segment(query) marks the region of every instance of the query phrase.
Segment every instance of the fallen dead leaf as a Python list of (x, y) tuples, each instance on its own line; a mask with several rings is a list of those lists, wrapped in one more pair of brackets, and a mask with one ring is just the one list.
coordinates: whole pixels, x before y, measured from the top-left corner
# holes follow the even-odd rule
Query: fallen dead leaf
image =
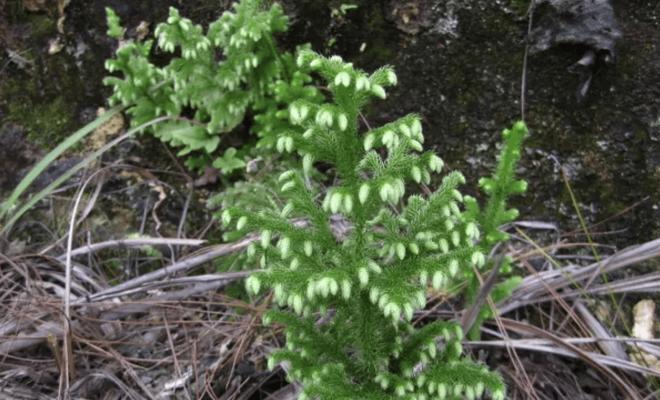
[[(633, 309), (634, 319), (634, 325), (632, 331), (632, 336), (639, 339), (650, 340), (655, 339), (655, 312), (656, 306), (654, 300), (642, 300), (635, 305)], [(639, 347), (634, 347), (630, 355), (637, 363), (656, 369), (660, 369), (660, 360), (653, 355), (643, 351)]]
[(143, 21), (142, 20), (136, 28), (136, 36), (139, 41), (141, 41), (145, 39), (149, 33), (150, 31), (150, 26), (149, 22)]
[[(97, 150), (107, 143), (109, 139), (123, 131), (125, 127), (125, 120), (122, 113), (118, 113), (114, 115), (107, 121), (96, 129), (87, 141), (87, 145), (93, 150)], [(97, 111), (97, 116), (102, 115), (106, 110), (101, 106)]]
[(34, 12), (45, 11), (46, 7), (47, 0), (23, 0), (22, 3), (25, 8), (29, 11)]
[(656, 306), (654, 300), (642, 300), (635, 305), (633, 309), (634, 317), (633, 336), (637, 338), (649, 340), (654, 338), (655, 312)]
[(58, 53), (64, 48), (64, 44), (61, 38), (59, 36), (55, 38), (50, 40), (49, 43), (48, 53), (49, 55), (53, 55)]
[(58, 15), (59, 15), (57, 23), (57, 29), (60, 34), (64, 34), (64, 23), (66, 18), (65, 11), (66, 7), (70, 4), (70, 0), (58, 0), (57, 3)]

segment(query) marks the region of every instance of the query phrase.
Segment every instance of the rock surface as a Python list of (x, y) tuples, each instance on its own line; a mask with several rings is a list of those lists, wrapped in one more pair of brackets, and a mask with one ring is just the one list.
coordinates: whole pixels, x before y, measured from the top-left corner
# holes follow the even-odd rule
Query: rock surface
[[(607, 219), (606, 223), (591, 227), (594, 232), (622, 230), (612, 238), (596, 237), (622, 246), (660, 237), (660, 4), (654, 0), (616, 0), (612, 2), (622, 35), (616, 63), (596, 70), (587, 95), (579, 104), (573, 96), (581, 78), (565, 70), (584, 55), (584, 47), (564, 43), (530, 56), (527, 71), (527, 119), (531, 134), (520, 172), (530, 183), (529, 194), (519, 202), (523, 218), (556, 221), (564, 231), (580, 230), (574, 207), (563, 177), (571, 184), (580, 210), (591, 225)], [(451, 168), (461, 169), (470, 180), (467, 186), (474, 187), (477, 176), (491, 168), (501, 129), (520, 117), (520, 89), (527, 24), (524, 1), (516, 0), (479, 1), (475, 0), (353, 1), (359, 7), (344, 14), (331, 12), (342, 2), (318, 0), (299, 1), (287, 0), (283, 3), (294, 24), (283, 43), (311, 42), (315, 50), (337, 53), (369, 70), (385, 63), (394, 64), (401, 82), (385, 103), (374, 104), (368, 117), (377, 123), (411, 112), (421, 113), (429, 140)], [(109, 92), (101, 84), (104, 60), (111, 54), (114, 43), (105, 37), (104, 6), (113, 6), (132, 30), (144, 20), (154, 26), (165, 17), (168, 5), (179, 5), (183, 14), (204, 24), (215, 18), (230, 1), (160, 1), (94, 0), (87, 2), (72, 2), (67, 9), (63, 36), (56, 32), (57, 11), (49, 10), (33, 13), (12, 2), (0, 2), (0, 42), (28, 62), (22, 64), (6, 52), (0, 55), (0, 117), (25, 128), (33, 140), (49, 146), (87, 121)], [(49, 42), (59, 36), (63, 47), (57, 54), (48, 55)]]

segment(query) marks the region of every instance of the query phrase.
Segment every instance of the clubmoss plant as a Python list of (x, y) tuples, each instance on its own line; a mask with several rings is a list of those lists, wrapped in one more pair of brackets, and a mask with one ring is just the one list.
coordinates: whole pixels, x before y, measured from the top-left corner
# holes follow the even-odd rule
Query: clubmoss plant
[[(491, 177), (479, 179), (479, 186), (487, 197), (487, 204), (481, 209), (476, 199), (466, 195), (464, 202), (469, 218), (478, 221), (483, 236), (479, 241), (477, 245), (483, 254), (491, 255), (499, 244), (505, 242), (509, 237), (507, 233), (499, 229), (502, 225), (512, 222), (518, 217), (519, 213), (517, 209), (508, 207), (508, 200), (510, 196), (524, 193), (527, 188), (527, 182), (516, 178), (516, 167), (521, 156), (521, 149), (523, 141), (527, 134), (526, 127), (521, 123), (517, 123), (512, 129), (503, 131), (504, 146), (499, 156), (497, 167)], [(499, 269), (498, 273), (506, 278), (494, 287), (490, 295), (494, 303), (507, 298), (523, 279), (519, 276), (512, 274), (511, 259), (505, 256)], [(480, 327), (483, 321), (493, 316), (493, 312), (489, 305), (484, 305), (479, 311), (475, 322), (469, 332), (470, 338), (477, 340), (480, 336)], [(473, 302), (479, 291), (481, 283), (475, 273), (468, 278), (466, 291), (468, 302)], [(481, 274), (493, 270), (493, 261), (489, 259), (478, 271)]]
[(106, 68), (117, 75), (108, 77), (103, 81), (114, 89), (109, 102), (125, 104), (134, 127), (162, 115), (181, 117), (150, 128), (150, 133), (180, 150), (178, 155), (188, 155), (187, 164), (192, 167), (203, 168), (214, 162), (216, 167), (228, 172), (245, 166), (240, 151), (232, 150), (221, 158), (217, 158), (221, 135), (232, 130), (243, 121), (247, 113), (255, 114), (254, 131), (259, 132), (261, 148), (271, 146), (280, 131), (293, 128), (288, 123), (286, 108), (291, 101), (302, 98), (312, 102), (321, 97), (317, 89), (306, 84), (312, 79), (293, 62), (294, 56), (278, 50), (273, 36), (287, 29), (287, 19), (278, 3), (266, 9), (260, 0), (243, 0), (233, 5), (233, 11), (227, 11), (205, 31), (202, 27), (181, 16), (177, 9), (171, 8), (166, 22), (158, 25), (155, 30), (155, 43), (159, 51), (173, 54), (168, 64), (161, 67), (152, 62), (154, 50), (154, 40), (139, 41), (123, 40), (125, 30), (120, 24), (119, 18), (111, 9), (107, 9), (108, 36), (121, 40), (115, 58), (106, 61)]
[[(282, 208), (256, 211), (233, 207), (221, 213), (224, 224), (242, 234), (260, 230), (262, 239), (247, 249), (248, 256), (266, 270), (252, 275), (245, 283), (250, 293), (256, 294), (272, 288), (275, 302), (286, 309), (269, 311), (263, 321), (286, 326), (287, 347), (271, 354), (270, 365), (285, 361), (290, 364), (290, 377), (303, 383), (302, 399), (476, 399), (488, 392), (493, 399), (504, 399), (505, 387), (498, 374), (462, 355), (461, 340), (464, 334), (457, 322), (438, 320), (417, 328), (412, 321), (415, 312), (425, 307), (427, 288), (445, 289), (475, 278), (474, 268), (483, 268), (487, 263), (485, 249), (503, 239), (496, 227), (515, 216), (504, 205), (509, 194), (523, 188), (499, 177), (517, 158), (526, 129), (523, 123), (516, 123), (511, 131), (505, 131), (505, 150), (494, 183), (481, 183), (492, 199), (482, 211), (458, 190), (465, 180), (459, 172), (449, 172), (436, 190), (424, 196), (405, 193), (417, 184), (431, 184), (431, 175), (441, 173), (443, 162), (435, 153), (423, 150), (422, 123), (417, 115), (408, 115), (377, 128), (365, 129), (360, 124), (360, 111), (372, 98), (386, 98), (386, 88), (397, 84), (395, 72), (387, 66), (369, 75), (336, 56), (327, 58), (311, 51), (302, 51), (296, 60), (299, 68), (311, 68), (327, 85), (329, 95), (324, 103), (295, 100), (288, 108), (289, 122), (301, 128), (279, 136), (275, 146), (281, 151), (295, 151), (301, 155), (301, 167), (284, 172), (279, 178), (281, 194), (287, 201)], [(334, 177), (332, 186), (309, 185), (309, 175), (318, 166)]]
[[(287, 348), (273, 353), (270, 364), (288, 360), (292, 378), (303, 382), (303, 399), (385, 399), (478, 398), (488, 391), (493, 399), (503, 399), (506, 391), (499, 375), (461, 355), (462, 330), (454, 321), (435, 321), (419, 327), (412, 325), (413, 313), (425, 306), (427, 288), (466, 287), (466, 301), (473, 301), (480, 285), (477, 273), (486, 272), (492, 266), (488, 256), (507, 236), (497, 228), (515, 218), (518, 212), (506, 208), (508, 196), (525, 191), (525, 182), (515, 180), (515, 168), (526, 129), (521, 122), (505, 132), (505, 145), (495, 174), (479, 183), (489, 198), (484, 208), (458, 190), (465, 180), (457, 171), (445, 175), (438, 189), (424, 196), (405, 193), (417, 185), (428, 185), (444, 164), (433, 152), (424, 152), (420, 118), (413, 114), (371, 130), (360, 125), (360, 110), (374, 98), (386, 98), (386, 88), (396, 84), (396, 73), (386, 66), (369, 75), (337, 57), (325, 58), (301, 46), (294, 54), (278, 51), (274, 36), (287, 29), (287, 20), (278, 4), (265, 8), (260, 0), (242, 0), (205, 30), (171, 9), (168, 20), (155, 29), (155, 41), (122, 41), (115, 58), (106, 62), (107, 69), (118, 74), (104, 81), (113, 87), (111, 102), (124, 104), (134, 126), (166, 114), (177, 118), (148, 128), (153, 135), (180, 149), (190, 167), (205, 167), (211, 162), (225, 173), (244, 167), (244, 149), (229, 149), (219, 156), (221, 135), (232, 130), (249, 115), (253, 116), (251, 128), (258, 137), (257, 145), (269, 161), (271, 149), (287, 155), (279, 167), (289, 165), (292, 153), (301, 156), (301, 168), (293, 168), (281, 174), (279, 194), (269, 193), (273, 182), (268, 178), (238, 185), (215, 198), (223, 206), (235, 204), (221, 214), (225, 224), (235, 223), (224, 236), (230, 240), (260, 230), (261, 240), (235, 261), (244, 266), (257, 262), (267, 271), (254, 274), (247, 281), (247, 289), (255, 294), (267, 287), (273, 289), (275, 301), (290, 309), (269, 312), (264, 320), (286, 325)], [(125, 32), (116, 15), (108, 9), (108, 35), (122, 40)], [(160, 51), (173, 54), (168, 64), (160, 67), (151, 61), (155, 44)], [(516, 283), (515, 276), (496, 287), (494, 297), (505, 296)], [(477, 327), (490, 313), (484, 307), (477, 317)], [(325, 188), (323, 174), (335, 179)]]

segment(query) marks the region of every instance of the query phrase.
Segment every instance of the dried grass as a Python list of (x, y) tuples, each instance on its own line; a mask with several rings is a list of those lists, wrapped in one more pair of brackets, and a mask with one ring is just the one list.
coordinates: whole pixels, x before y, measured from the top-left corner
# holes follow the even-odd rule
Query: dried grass
[[(56, 238), (31, 254), (0, 255), (0, 399), (92, 398), (97, 399), (294, 399), (300, 388), (284, 381), (282, 369), (266, 372), (265, 355), (283, 344), (280, 333), (271, 329), (261, 329), (260, 316), (271, 302), (268, 295), (251, 304), (227, 295), (226, 286), (250, 274), (246, 271), (218, 273), (206, 268), (212, 261), (244, 250), (256, 237), (252, 236), (238, 242), (204, 247), (204, 240), (179, 238), (121, 239), (90, 243), (74, 232), (104, 194), (99, 183), (78, 220), (71, 218), (68, 251), (54, 244), (66, 241), (66, 237)], [(631, 338), (616, 321), (631, 320), (617, 304), (611, 322), (595, 316), (591, 304), (600, 297), (608, 301), (613, 294), (656, 296), (660, 289), (660, 273), (621, 273), (660, 256), (660, 239), (619, 251), (596, 261), (578, 250), (600, 245), (565, 242), (554, 224), (531, 221), (516, 224), (515, 241), (502, 252), (510, 254), (526, 277), (510, 298), (497, 305), (488, 297), (496, 275), (484, 276), (478, 302), (497, 309), (498, 318), (482, 326), (483, 340), (464, 342), (473, 355), (498, 368), (509, 383), (511, 398), (540, 399), (570, 398), (635, 399), (652, 398), (660, 371), (629, 356), (632, 350), (660, 356), (660, 341)], [(168, 265), (116, 282), (106, 269), (93, 264), (95, 256), (146, 245), (161, 245), (176, 250)], [(440, 316), (472, 325), (477, 307), (457, 308), (461, 300), (446, 295), (430, 298), (428, 309), (418, 313), (418, 324)], [(338, 238), (347, 233), (350, 228), (340, 219), (333, 221)], [(187, 195), (181, 218), (185, 220), (191, 200)], [(540, 231), (539, 240), (529, 238)], [(184, 222), (177, 221), (179, 234)]]

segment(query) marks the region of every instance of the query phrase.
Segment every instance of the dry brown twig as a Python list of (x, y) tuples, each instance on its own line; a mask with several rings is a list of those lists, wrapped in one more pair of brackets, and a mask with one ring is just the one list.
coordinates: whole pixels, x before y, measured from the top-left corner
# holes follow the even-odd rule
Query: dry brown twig
[[(191, 393), (212, 392), (215, 381), (221, 382), (234, 392), (246, 393), (256, 390), (257, 380), (251, 386), (244, 380), (235, 385), (231, 381), (239, 362), (252, 358), (262, 361), (270, 342), (234, 339), (226, 352), (207, 359), (212, 353), (199, 349), (221, 343), (229, 336), (240, 338), (253, 323), (234, 325), (218, 315), (233, 316), (231, 309), (241, 304), (213, 301), (218, 289), (248, 275), (250, 271), (193, 275), (195, 271), (214, 259), (241, 251), (257, 237), (253, 236), (239, 242), (206, 247), (165, 267), (110, 287), (104, 278), (95, 275), (86, 266), (73, 262), (73, 258), (112, 248), (147, 245), (198, 246), (203, 242), (182, 239), (152, 238), (109, 241), (70, 249), (71, 294), (70, 311), (72, 318), (70, 327), (78, 358), (90, 360), (97, 365), (71, 382), (71, 391), (89, 391), (93, 379), (109, 384), (129, 397), (148, 399), (163, 391), (166, 383), (172, 387), (195, 386)], [(2, 294), (5, 298), (5, 317), (0, 319), (0, 351), (5, 359), (27, 355), (49, 337), (63, 338), (64, 331), (50, 319), (65, 292), (54, 283), (61, 282), (61, 258), (38, 257), (13, 259), (0, 257), (0, 286), (12, 290)], [(562, 272), (549, 270), (527, 277), (508, 302), (503, 302), (499, 309), (512, 311), (543, 301), (553, 301), (553, 296), (547, 294), (546, 285), (556, 290), (557, 295), (569, 301), (580, 294), (568, 285), (589, 278), (596, 267), (609, 272), (658, 256), (658, 241), (654, 241), (634, 248), (626, 249), (604, 260), (598, 265), (562, 267)], [(560, 338), (561, 344), (554, 341), (512, 337), (521, 334), (520, 328), (501, 318), (500, 332), (491, 334), (500, 336), (508, 331), (512, 335), (509, 339), (466, 343), (471, 346), (486, 347), (509, 346), (513, 349), (554, 354), (564, 357), (576, 357), (610, 367), (646, 374), (653, 372), (635, 363), (576, 348), (580, 346), (605, 342), (602, 338), (585, 339), (578, 337)], [(588, 293), (601, 294), (608, 288), (623, 291), (634, 288), (636, 283), (652, 291), (655, 283), (647, 279), (628, 278), (605, 285), (591, 285)], [(152, 372), (145, 365), (173, 366), (179, 364), (178, 375), (172, 370), (168, 381), (157, 377), (150, 383), (144, 381)], [(135, 354), (136, 344), (145, 339), (146, 357)], [(652, 350), (659, 345), (655, 342), (635, 342)], [(17, 314), (32, 315), (19, 324), (13, 319)], [(349, 228), (339, 221), (337, 234), (345, 234)], [(608, 342), (633, 343), (625, 338), (612, 338)], [(203, 374), (214, 364), (216, 372), (209, 376)], [(195, 352), (191, 351), (190, 337), (195, 338)], [(37, 295), (43, 300), (36, 303), (28, 298)], [(173, 386), (172, 376), (178, 376), (181, 381)], [(119, 370), (125, 376), (134, 377), (126, 381), (118, 375)], [(94, 355), (85, 355), (84, 348), (93, 350)], [(34, 314), (45, 307), (50, 307), (50, 311)], [(113, 370), (104, 369), (104, 365), (116, 365)], [(31, 268), (36, 263), (49, 267)], [(24, 296), (17, 296), (20, 290), (25, 290)], [(235, 366), (225, 370), (221, 365)]]

